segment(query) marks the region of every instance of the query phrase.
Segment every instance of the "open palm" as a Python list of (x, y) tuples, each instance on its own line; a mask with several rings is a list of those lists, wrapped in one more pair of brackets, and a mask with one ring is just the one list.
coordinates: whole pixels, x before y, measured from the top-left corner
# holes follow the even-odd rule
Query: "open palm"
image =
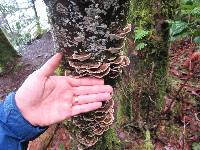
[[(105, 101), (111, 99), (112, 87), (108, 85), (104, 85), (104, 81), (102, 80), (90, 78), (75, 79), (75, 78), (63, 76), (53, 76), (54, 72), (59, 65), (62, 55), (57, 53), (38, 70), (34, 72), (29, 76), (16, 93), (15, 100), (16, 98), (16, 103), (25, 119), (29, 121), (32, 125), (39, 126), (46, 126), (62, 121), (71, 117), (78, 114), (88, 112), (97, 109), (102, 106), (102, 101)], [(76, 101), (74, 100), (76, 96)]]

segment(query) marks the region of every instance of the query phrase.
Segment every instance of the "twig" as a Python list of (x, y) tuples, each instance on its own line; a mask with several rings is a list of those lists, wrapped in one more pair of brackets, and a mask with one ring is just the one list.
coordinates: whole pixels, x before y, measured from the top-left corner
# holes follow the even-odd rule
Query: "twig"
[(200, 120), (198, 116), (200, 113), (199, 111), (199, 113), (195, 113), (195, 118), (199, 123), (200, 121)]
[(185, 81), (181, 86), (177, 92), (177, 94), (175, 96), (176, 99), (177, 97), (185, 86), (186, 86), (187, 82), (192, 78), (193, 74), (192, 72), (191, 74), (189, 73), (188, 77)]
[(174, 103), (177, 99), (178, 96), (182, 90), (186, 85), (188, 81), (192, 78), (193, 74), (192, 75), (189, 71), (188, 76), (188, 77), (185, 81), (181, 86), (174, 97), (170, 103), (168, 109), (164, 112), (168, 112), (171, 108)]
[(148, 96), (151, 102), (155, 103), (155, 104), (157, 103), (153, 100), (152, 100), (151, 96)]
[(185, 137), (186, 131), (186, 127), (189, 123), (186, 124), (185, 121), (185, 116), (184, 119), (183, 123), (184, 123), (183, 135), (182, 142), (183, 140), (182, 146), (183, 144), (182, 150), (185, 150)]

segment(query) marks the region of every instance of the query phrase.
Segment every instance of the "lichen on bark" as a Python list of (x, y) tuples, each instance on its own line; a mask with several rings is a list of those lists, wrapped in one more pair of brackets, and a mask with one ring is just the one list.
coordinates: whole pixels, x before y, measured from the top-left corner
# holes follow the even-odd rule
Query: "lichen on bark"
[[(123, 68), (129, 64), (129, 59), (123, 54), (124, 42), (126, 36), (131, 30), (131, 26), (127, 24), (127, 17), (129, 5), (129, 0), (50, 0), (45, 0), (50, 13), (52, 29), (55, 45), (55, 50), (63, 53), (62, 67), (65, 71), (65, 75), (72, 75), (76, 77), (85, 77), (106, 78), (106, 84), (108, 84), (111, 79), (115, 80), (121, 73)], [(93, 146), (100, 138), (103, 133), (109, 129), (114, 120), (114, 101), (113, 99), (103, 104), (102, 108), (96, 111), (82, 115), (77, 116), (72, 119), (75, 126), (76, 126), (75, 134), (79, 144), (79, 149), (84, 149)]]

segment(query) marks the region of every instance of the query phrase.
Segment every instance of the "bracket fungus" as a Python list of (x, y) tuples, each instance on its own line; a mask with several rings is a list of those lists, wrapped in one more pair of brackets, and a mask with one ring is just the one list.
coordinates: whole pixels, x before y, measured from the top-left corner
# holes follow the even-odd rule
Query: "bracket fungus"
[[(44, 0), (49, 10), (54, 41), (55, 43), (55, 49), (63, 53), (62, 69), (65, 70), (66, 75), (70, 74), (78, 78), (81, 77), (90, 77), (112, 79), (117, 78), (121, 73), (123, 67), (129, 65), (129, 59), (122, 52), (125, 46), (125, 40), (126, 36), (131, 30), (131, 25), (126, 26), (127, 22), (128, 10), (130, 4), (129, 0), (57, 0)], [(112, 99), (103, 104), (102, 108), (92, 112), (73, 117), (72, 121), (76, 128), (75, 134), (76, 138), (79, 143), (78, 148), (81, 149), (86, 149), (96, 144), (98, 140), (105, 131), (107, 131), (114, 121), (114, 100)]]
[(77, 127), (77, 131), (75, 134), (75, 135), (80, 145), (78, 146), (80, 150), (81, 149), (87, 148), (94, 145), (98, 140), (103, 133), (109, 129), (109, 128), (112, 124), (114, 120), (114, 101), (112, 98), (111, 100), (105, 103), (104, 104), (101, 108), (96, 111), (91, 112), (84, 115), (81, 115), (73, 117), (73, 122), (76, 127)]
[[(87, 60), (91, 57), (91, 53), (87, 53), (89, 54), (85, 53), (87, 54), (81, 53), (80, 54), (74, 53), (72, 56), (72, 60), (76, 60), (83, 61)], [(70, 59), (70, 58), (69, 57), (69, 59)]]

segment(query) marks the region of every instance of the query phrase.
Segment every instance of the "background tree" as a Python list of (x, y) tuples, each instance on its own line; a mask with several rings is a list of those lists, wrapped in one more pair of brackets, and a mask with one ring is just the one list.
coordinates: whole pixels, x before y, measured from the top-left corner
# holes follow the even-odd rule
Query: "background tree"
[(37, 0), (31, 0), (28, 2), (30, 2), (34, 11), (35, 16), (36, 28), (37, 28), (36, 32), (37, 36), (41, 36), (42, 32), (42, 29), (40, 23), (40, 18), (39, 18), (35, 4), (35, 1)]
[(1, 29), (0, 27), (0, 75), (4, 73), (6, 71), (10, 70), (11, 68), (12, 67), (8, 64), (14, 64), (13, 62), (17, 61), (16, 60), (19, 56), (13, 47), (10, 43), (9, 41)]
[[(0, 5), (0, 22), (2, 30), (4, 31), (6, 35), (13, 45), (17, 50), (22, 51), (24, 45), (26, 44), (30, 44), (32, 40), (36, 38), (40, 38), (42, 34), (43, 33), (47, 31), (48, 25), (44, 18), (44, 14), (39, 14), (37, 13), (36, 2), (35, 0), (25, 0), (21, 2), (20, 1), (12, 0), (7, 1), (3, 2), (3, 0), (1, 0)], [(41, 24), (39, 16), (43, 16), (42, 24)], [(40, 11), (44, 11), (40, 8), (39, 7)], [(44, 27), (43, 23), (44, 24), (46, 25)], [(42, 4), (41, 1), (40, 4)]]
[(120, 102), (120, 108), (118, 112), (118, 123), (121, 127), (125, 126), (134, 132), (146, 138), (145, 143), (146, 146), (142, 146), (139, 148), (149, 149), (153, 149), (153, 146), (150, 135), (155, 135), (158, 127), (162, 122), (166, 115), (163, 115), (166, 110), (165, 97), (170, 90), (170, 82), (168, 76), (168, 64), (169, 60), (170, 38), (170, 23), (166, 20), (173, 20), (178, 15), (180, 7), (180, 2), (176, 0), (169, 1), (161, 0), (145, 0), (139, 1), (131, 0), (130, 14), (129, 18), (129, 22), (133, 23), (135, 27), (134, 34), (130, 35), (128, 41), (129, 45), (128, 49), (128, 53), (131, 59), (131, 64), (126, 75), (123, 80), (119, 86), (119, 89), (121, 89), (117, 95)]
[[(138, 115), (138, 119), (142, 117), (147, 124), (154, 120), (149, 120), (150, 118), (155, 119), (156, 122), (158, 116), (151, 116), (152, 115), (156, 115), (152, 111), (157, 111), (157, 115), (159, 115), (162, 110), (164, 96), (168, 87), (168, 80), (167, 75), (168, 71), (169, 51), (169, 35), (170, 25), (167, 20), (174, 19), (179, 11), (179, 2), (175, 0), (169, 2), (164, 0), (157, 1), (151, 0), (153, 1), (144, 0), (139, 2), (132, 0), (131, 3), (131, 10), (130, 14), (129, 21), (135, 24), (135, 33), (132, 38), (135, 45), (134, 50), (135, 55), (131, 57), (137, 57), (138, 62), (136, 64), (136, 68), (132, 70), (134, 74), (134, 78), (136, 81), (137, 91), (134, 92), (137, 99), (133, 99), (132, 102), (137, 102), (141, 109), (144, 108), (149, 108), (143, 110), (142, 114), (138, 114), (140, 111), (132, 113)], [(136, 61), (136, 59), (133, 58), (133, 61)], [(133, 105), (134, 108), (137, 107)], [(137, 110), (136, 108), (132, 110)]]

